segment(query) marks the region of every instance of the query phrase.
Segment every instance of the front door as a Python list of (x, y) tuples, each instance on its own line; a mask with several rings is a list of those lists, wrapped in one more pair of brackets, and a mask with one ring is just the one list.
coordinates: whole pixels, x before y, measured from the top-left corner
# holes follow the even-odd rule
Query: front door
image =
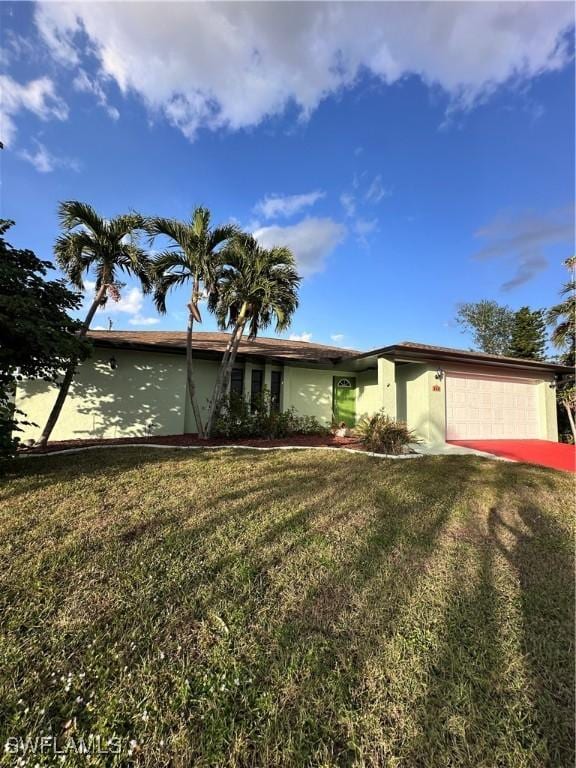
[(354, 427), (356, 419), (356, 379), (353, 377), (344, 376), (334, 377), (333, 383), (334, 391), (333, 395), (334, 409), (334, 417), (337, 424), (343, 422), (349, 427)]

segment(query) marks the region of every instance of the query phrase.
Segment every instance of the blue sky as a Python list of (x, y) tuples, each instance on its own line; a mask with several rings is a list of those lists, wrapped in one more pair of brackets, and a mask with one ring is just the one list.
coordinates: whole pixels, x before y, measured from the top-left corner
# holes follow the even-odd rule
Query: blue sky
[[(2, 4), (2, 187), (2, 216), (17, 221), (10, 240), (49, 259), (58, 227), (56, 212), (59, 200), (84, 199), (107, 216), (130, 210), (186, 218), (196, 203), (210, 207), (216, 223), (234, 219), (266, 243), (292, 246), (304, 276), (299, 305), (290, 333), (314, 341), (366, 349), (405, 339), (460, 347), (470, 344), (453, 322), (458, 302), (489, 298), (513, 306), (547, 307), (554, 302), (565, 276), (562, 261), (574, 250), (574, 112), (573, 9), (570, 3), (432, 3), (422, 4), (231, 4)], [(95, 323), (105, 326), (110, 316), (116, 329), (184, 329), (186, 294), (173, 293), (166, 317), (158, 318), (149, 299), (128, 283), (119, 306), (110, 303)], [(215, 323), (206, 316), (204, 329), (213, 330)]]

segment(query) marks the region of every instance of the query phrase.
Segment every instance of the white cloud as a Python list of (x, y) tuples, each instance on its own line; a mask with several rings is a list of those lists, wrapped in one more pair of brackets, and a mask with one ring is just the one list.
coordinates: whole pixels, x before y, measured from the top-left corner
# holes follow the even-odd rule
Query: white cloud
[(18, 154), (21, 158), (32, 164), (37, 171), (41, 173), (48, 173), (53, 171), (58, 168), (66, 168), (78, 172), (80, 171), (80, 164), (74, 159), (61, 156), (55, 156), (47, 149), (45, 145), (35, 140), (36, 150), (28, 150), (24, 149), (19, 151)]
[(317, 190), (309, 193), (287, 196), (271, 195), (258, 202), (254, 208), (254, 212), (263, 216), (267, 219), (282, 217), (288, 217), (300, 211), (304, 208), (314, 205), (317, 201), (326, 195), (323, 191)]
[(310, 342), (313, 334), (310, 332), (303, 332), (300, 334), (296, 334), (294, 333), (290, 334), (289, 339), (291, 341), (295, 341)]
[(344, 340), (345, 336), (344, 334), (338, 333), (337, 334), (333, 334), (330, 336), (331, 340), (337, 343), (338, 343)]
[[(121, 314), (128, 315), (128, 323), (133, 326), (148, 326), (157, 324), (161, 320), (156, 316), (148, 316), (143, 314), (144, 304), (144, 296), (140, 288), (134, 286), (129, 289), (121, 289), (119, 301), (115, 301), (109, 298), (105, 305), (97, 310), (96, 317), (108, 316)], [(85, 280), (85, 295), (84, 306), (87, 307), (93, 299), (95, 292), (95, 281)]]
[(109, 116), (114, 120), (119, 120), (120, 114), (117, 108), (109, 104), (106, 94), (100, 82), (96, 79), (89, 76), (84, 69), (79, 69), (77, 76), (73, 79), (73, 87), (80, 92), (89, 93), (94, 95), (98, 104), (105, 109)]
[(288, 246), (292, 251), (296, 259), (300, 273), (305, 277), (322, 270), (327, 257), (345, 236), (345, 228), (340, 224), (329, 218), (309, 218), (304, 219), (296, 224), (288, 226), (272, 226), (260, 228), (253, 233), (254, 237), (265, 247), (280, 246)]
[(65, 120), (68, 116), (68, 108), (64, 101), (56, 95), (54, 83), (49, 78), (45, 77), (30, 81), (26, 84), (20, 84), (8, 75), (0, 75), (0, 92), (1, 96), (0, 107), (0, 137), (6, 146), (12, 143), (16, 133), (15, 116), (23, 110), (31, 112), (44, 121), (51, 119)]
[(254, 126), (294, 104), (302, 119), (307, 118), (325, 98), (343, 88), (352, 86), (365, 71), (389, 85), (413, 74), (427, 85), (441, 89), (449, 100), (449, 110), (468, 109), (489, 96), (502, 84), (521, 83), (539, 74), (561, 68), (570, 61), (570, 46), (567, 33), (574, 21), (571, 3), (528, 2), (440, 3), (170, 3), (160, 17), (157, 3), (82, 3), (48, 2), (38, 5), (35, 16), (38, 29), (57, 60), (71, 66), (78, 66), (86, 50), (97, 57), (103, 77), (112, 77), (123, 92), (134, 91), (153, 112), (161, 112), (191, 140), (200, 127), (238, 129)]

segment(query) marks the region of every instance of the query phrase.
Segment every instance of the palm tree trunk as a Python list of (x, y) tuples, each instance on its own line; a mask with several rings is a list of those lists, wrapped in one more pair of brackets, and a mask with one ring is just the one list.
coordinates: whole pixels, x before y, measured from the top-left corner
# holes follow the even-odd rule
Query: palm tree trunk
[(239, 326), (235, 326), (233, 332), (231, 333), (221, 362), (209, 407), (209, 413), (206, 428), (206, 436), (210, 438), (216, 409), (221, 398), (225, 380), (225, 373), (227, 369), (229, 359), (234, 343)]
[[(186, 369), (187, 373), (187, 386), (189, 399), (195, 419), (197, 429), (198, 437), (203, 439), (205, 435), (200, 410), (197, 402), (194, 376), (193, 353), (193, 344), (192, 346), (194, 317), (190, 306), (188, 318), (186, 348), (187, 365)], [(196, 279), (195, 281), (191, 299), (191, 303), (196, 307), (198, 300), (198, 284)]]
[(570, 424), (575, 444), (576, 442), (576, 427), (571, 407), (569, 401), (563, 400), (563, 404), (567, 413), (569, 422)]
[(223, 357), (214, 389), (210, 405), (209, 416), (206, 431), (206, 435), (210, 437), (217, 408), (223, 393), (227, 387), (239, 345), (246, 322), (245, 318), (248, 305), (244, 304), (241, 309)]
[[(75, 356), (70, 362), (60, 386), (56, 400), (41, 434), (35, 444), (38, 447), (45, 447), (58, 420), (69, 391), (75, 373), (78, 360)], [(106, 295), (108, 285), (104, 282), (100, 287), (95, 297), (78, 334), (80, 338), (85, 337), (89, 329), (94, 316)]]

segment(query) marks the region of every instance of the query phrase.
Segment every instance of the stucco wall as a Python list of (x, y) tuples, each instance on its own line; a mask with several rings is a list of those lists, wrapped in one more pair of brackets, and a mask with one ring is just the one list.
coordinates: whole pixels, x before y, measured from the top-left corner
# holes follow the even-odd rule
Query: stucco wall
[(356, 413), (358, 419), (366, 415), (371, 415), (381, 409), (381, 394), (378, 382), (378, 370), (371, 370), (362, 372), (357, 375), (357, 390)]
[[(54, 440), (102, 437), (146, 436), (149, 424), (151, 434), (175, 434), (183, 432), (185, 408), (185, 356), (113, 350), (96, 350), (92, 357), (80, 366), (59, 420), (52, 434)], [(18, 385), (16, 400), (17, 407), (26, 413), (29, 420), (37, 423), (37, 427), (26, 427), (24, 433), (18, 433), (22, 440), (35, 439), (43, 426), (56, 397), (57, 388), (44, 382), (26, 381)], [(113, 355), (119, 367), (112, 371), (108, 362)]]
[(329, 426), (332, 422), (333, 394), (333, 376), (356, 376), (352, 372), (303, 368), (286, 366), (284, 370), (283, 405), (284, 410), (293, 407), (299, 415), (315, 416), (324, 426)]
[[(205, 425), (208, 412), (209, 401), (211, 399), (219, 367), (219, 361), (194, 360), (194, 375), (197, 400), (203, 422)], [(185, 401), (185, 415), (183, 432), (193, 433), (197, 432), (196, 423), (192, 410), (188, 396), (186, 394)]]
[[(407, 364), (396, 366), (397, 399), (398, 418), (407, 421), (408, 425), (421, 439), (431, 443), (444, 443), (446, 432), (446, 377), (440, 381), (435, 377), (438, 365), (426, 364)], [(498, 377), (508, 376), (538, 381), (538, 412), (540, 439), (557, 440), (557, 417), (555, 401), (555, 391), (549, 385), (552, 380), (552, 375), (539, 372), (511, 372), (498, 367), (492, 368), (481, 366), (451, 364), (443, 370), (452, 372), (475, 374)], [(435, 386), (440, 391), (434, 391)]]

